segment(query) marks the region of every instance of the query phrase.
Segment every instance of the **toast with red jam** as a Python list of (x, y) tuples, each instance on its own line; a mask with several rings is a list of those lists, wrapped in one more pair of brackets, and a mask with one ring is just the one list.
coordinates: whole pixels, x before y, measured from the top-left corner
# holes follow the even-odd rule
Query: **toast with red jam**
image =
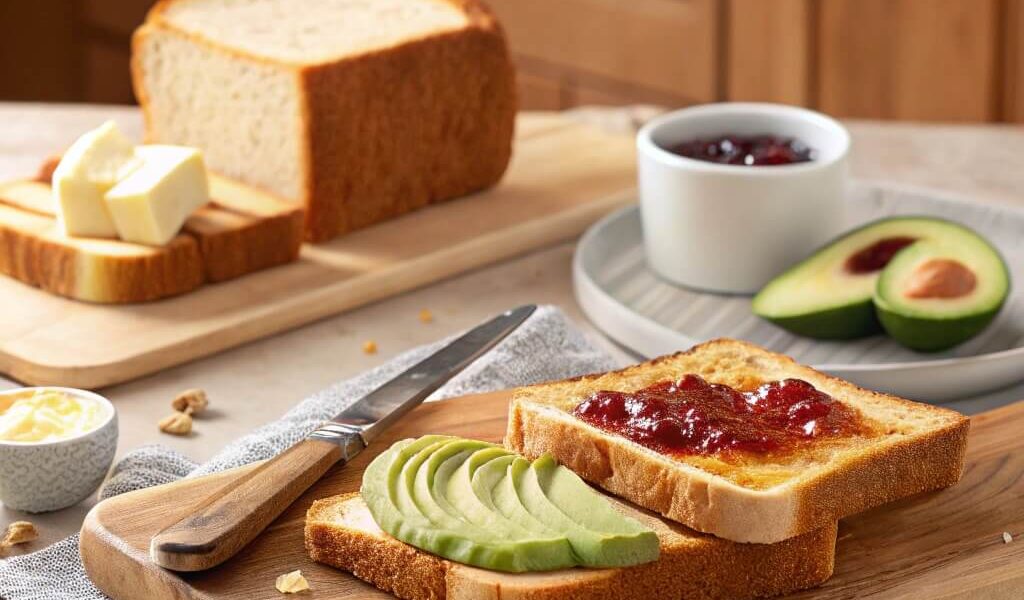
[(513, 396), (505, 442), (508, 447), (532, 459), (546, 452), (592, 484), (699, 531), (740, 542), (775, 543), (825, 526), (843, 517), (917, 493), (951, 486), (961, 478), (969, 419), (953, 411), (870, 391), (745, 342), (720, 339), (622, 370), (522, 388)]

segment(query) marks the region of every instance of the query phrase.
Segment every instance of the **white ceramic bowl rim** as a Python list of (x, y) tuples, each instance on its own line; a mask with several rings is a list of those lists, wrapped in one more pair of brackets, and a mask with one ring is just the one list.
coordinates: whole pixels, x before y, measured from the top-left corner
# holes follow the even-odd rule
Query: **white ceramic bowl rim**
[[(768, 103), (724, 102), (698, 105), (678, 110), (659, 116), (645, 124), (637, 134), (637, 149), (666, 164), (696, 170), (730, 174), (738, 176), (772, 177), (784, 176), (800, 171), (810, 171), (825, 168), (845, 158), (851, 143), (849, 133), (841, 123), (822, 113), (804, 108), (788, 105)], [(837, 147), (829, 155), (806, 162), (783, 165), (735, 165), (721, 164), (684, 157), (669, 151), (653, 140), (657, 132), (680, 121), (722, 117), (730, 115), (755, 115), (764, 117), (766, 123), (770, 123), (772, 119), (799, 120), (818, 128), (835, 138)], [(767, 124), (764, 133), (773, 133)], [(722, 131), (719, 135), (728, 135), (729, 131)]]
[(107, 426), (116, 416), (116, 409), (108, 399), (91, 391), (72, 388), (53, 386), (35, 386), (33, 387), (23, 387), (0, 391), (0, 397), (42, 390), (57, 391), (73, 396), (90, 399), (99, 403), (106, 411), (107, 415), (103, 422), (93, 428), (70, 437), (46, 441), (20, 441), (0, 440), (0, 446), (23, 447), (30, 446), (34, 447), (57, 446), (75, 441), (91, 435)]

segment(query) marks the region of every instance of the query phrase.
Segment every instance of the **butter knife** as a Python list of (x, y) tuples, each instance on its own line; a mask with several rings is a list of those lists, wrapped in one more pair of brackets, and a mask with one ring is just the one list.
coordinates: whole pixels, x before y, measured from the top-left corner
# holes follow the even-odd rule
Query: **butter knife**
[(293, 502), (335, 464), (348, 462), (390, 426), (454, 376), (493, 347), (526, 320), (537, 307), (527, 305), (506, 312), (478, 326), (352, 404), (297, 444), (216, 492), (199, 504), (195, 511), (153, 536), (150, 545), (150, 555), (153, 562), (165, 568), (177, 571), (200, 571), (216, 566), (231, 557), (252, 540)]

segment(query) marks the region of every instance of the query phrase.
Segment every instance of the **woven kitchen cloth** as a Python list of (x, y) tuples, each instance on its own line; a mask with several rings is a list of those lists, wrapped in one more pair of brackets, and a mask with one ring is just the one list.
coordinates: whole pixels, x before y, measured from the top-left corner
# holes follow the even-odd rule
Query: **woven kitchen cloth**
[[(118, 464), (100, 493), (103, 498), (180, 479), (224, 470), (271, 457), (297, 442), (342, 409), (440, 347), (445, 341), (412, 350), (369, 372), (334, 385), (304, 400), (279, 420), (264, 426), (227, 446), (209, 462), (199, 465), (173, 450), (157, 446), (146, 446), (127, 455)], [(559, 309), (545, 305), (495, 348), (471, 365), (432, 396), (432, 400), (495, 390), (611, 369), (617, 366), (611, 357), (592, 346)], [(79, 553), (77, 536), (73, 536), (37, 552), (0, 561), (0, 598), (7, 600), (100, 599), (106, 598), (87, 578)]]

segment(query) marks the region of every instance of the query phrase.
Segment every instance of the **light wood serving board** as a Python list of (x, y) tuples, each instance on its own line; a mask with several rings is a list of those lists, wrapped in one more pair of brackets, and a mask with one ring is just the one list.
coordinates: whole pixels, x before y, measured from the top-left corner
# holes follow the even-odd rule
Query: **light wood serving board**
[[(973, 417), (965, 475), (957, 487), (922, 495), (844, 520), (840, 525), (835, 574), (824, 586), (790, 597), (804, 599), (949, 599), (984, 598), (988, 600), (1020, 599), (1024, 593), (1024, 435), (1024, 402)], [(147, 559), (150, 536), (187, 514), (200, 499), (254, 466), (140, 491), (109, 499), (94, 507), (83, 524), (81, 544), (85, 565), (95, 585), (117, 600), (134, 598), (234, 600), (275, 599), (283, 597), (273, 588), (276, 576), (300, 568), (313, 589), (299, 597), (329, 600), (391, 597), (341, 571), (310, 561), (303, 546), (304, 515), (313, 500), (358, 489), (362, 470), (375, 455), (398, 439), (432, 433), (444, 433), (500, 442), (504, 432), (509, 392), (497, 392), (426, 404), (418, 408), (349, 465), (333, 469), (242, 552), (221, 566), (206, 572), (182, 575), (158, 568)], [(1006, 544), (1001, 535), (1006, 530), (1019, 540)]]
[(291, 328), (487, 264), (574, 237), (600, 217), (631, 200), (630, 191), (635, 187), (635, 154), (632, 136), (611, 134), (555, 116), (525, 114), (519, 118), (513, 160), (502, 182), (491, 190), (434, 206), (320, 245), (304, 245), (299, 261), (161, 301), (134, 305), (94, 305), (58, 297), (0, 275), (0, 372), (26, 383), (92, 388), (114, 384)]

